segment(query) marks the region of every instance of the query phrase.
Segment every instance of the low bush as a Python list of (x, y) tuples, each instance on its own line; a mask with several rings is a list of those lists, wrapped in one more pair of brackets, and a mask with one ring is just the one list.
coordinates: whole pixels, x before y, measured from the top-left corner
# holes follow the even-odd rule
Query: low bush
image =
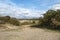
[(0, 18), (1, 23), (5, 22), (3, 23), (8, 23), (18, 26), (20, 25), (20, 21), (19, 23), (18, 19), (12, 18), (10, 16), (6, 16), (4, 17), (0, 17)]
[(10, 19), (8, 22), (8, 23), (18, 26), (20, 25), (20, 22), (16, 19)]

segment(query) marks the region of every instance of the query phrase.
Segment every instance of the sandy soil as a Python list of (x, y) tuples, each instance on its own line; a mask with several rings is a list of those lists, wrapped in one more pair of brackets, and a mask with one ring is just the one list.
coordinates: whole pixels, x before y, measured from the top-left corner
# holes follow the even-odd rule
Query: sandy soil
[(6, 31), (0, 32), (0, 40), (60, 40), (60, 33), (56, 32), (50, 32), (46, 30), (42, 29), (34, 28), (30, 28), (29, 25), (24, 25), (23, 27), (22, 25), (22, 30), (20, 31)]

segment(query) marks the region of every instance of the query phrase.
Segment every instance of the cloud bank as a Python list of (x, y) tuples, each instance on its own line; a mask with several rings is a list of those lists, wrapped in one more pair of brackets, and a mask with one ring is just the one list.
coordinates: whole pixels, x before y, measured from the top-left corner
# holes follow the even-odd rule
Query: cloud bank
[[(35, 6), (33, 5), (33, 6), (30, 5), (30, 8), (21, 7), (24, 6), (24, 4), (21, 4), (19, 5), (19, 4), (17, 4), (11, 1), (11, 0), (0, 0), (0, 15), (3, 15), (3, 16), (11, 16), (11, 17), (16, 17), (16, 18), (38, 18), (38, 17), (41, 17), (43, 13), (44, 14), (48, 9), (53, 9), (56, 10), (56, 9), (60, 9), (60, 4), (53, 4), (53, 3), (58, 3), (55, 1), (52, 3), (52, 0), (49, 0), (49, 1), (42, 1), (42, 0), (33, 0), (33, 2), (35, 2), (36, 3), (37, 2), (37, 4), (36, 4)], [(51, 2), (53, 5), (49, 5)], [(60, 2), (60, 0), (57, 0), (58, 2)], [(37, 5), (38, 3), (39, 5)], [(49, 6), (47, 6), (48, 4)], [(35, 7), (37, 7), (37, 9)], [(34, 3), (31, 3), (34, 4)], [(41, 1), (41, 2), (40, 2)], [(37, 5), (37, 6), (36, 5)], [(39, 5), (40, 5), (40, 6)], [(39, 6), (39, 7), (38, 7)], [(38, 9), (39, 9), (39, 10)], [(45, 10), (44, 10), (45, 9)]]
[(52, 5), (51, 9), (58, 10), (56, 9), (60, 9), (60, 4), (55, 4), (53, 5)]
[(5, 0), (4, 2), (4, 0), (0, 0), (0, 15), (6, 16), (7, 15), (12, 17), (21, 18), (36, 18), (40, 17), (41, 11), (37, 10), (33, 9), (35, 10), (25, 8), (18, 6), (14, 3), (9, 0)]

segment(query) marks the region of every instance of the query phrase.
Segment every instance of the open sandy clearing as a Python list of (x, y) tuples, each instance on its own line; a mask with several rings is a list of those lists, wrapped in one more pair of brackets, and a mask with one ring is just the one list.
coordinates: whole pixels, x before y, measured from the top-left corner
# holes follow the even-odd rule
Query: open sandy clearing
[[(13, 31), (10, 31), (0, 32), (0, 40), (60, 40), (60, 33), (56, 32), (48, 32), (47, 30), (35, 28), (31, 28), (26, 25), (25, 26), (21, 31), (15, 31), (17, 32)], [(27, 27), (26, 28), (26, 26), (27, 26)]]

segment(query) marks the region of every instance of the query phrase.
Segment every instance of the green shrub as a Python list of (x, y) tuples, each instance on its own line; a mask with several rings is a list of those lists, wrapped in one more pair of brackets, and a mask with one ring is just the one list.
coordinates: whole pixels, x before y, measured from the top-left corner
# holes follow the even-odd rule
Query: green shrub
[(8, 23), (18, 26), (20, 25), (20, 23), (17, 19), (13, 18), (12, 18), (9, 16), (2, 16), (4, 17), (0, 17), (0, 21), (3, 21), (0, 23)]
[(18, 26), (20, 25), (20, 22), (16, 19), (10, 19), (8, 23)]
[(39, 18), (39, 24), (38, 25), (34, 25), (34, 27), (35, 27), (42, 28), (40, 27), (45, 28), (52, 29), (56, 29), (60, 30), (60, 10), (55, 11), (53, 10), (48, 10), (43, 16), (42, 18)]
[(36, 21), (31, 22), (34, 24), (35, 22)]

